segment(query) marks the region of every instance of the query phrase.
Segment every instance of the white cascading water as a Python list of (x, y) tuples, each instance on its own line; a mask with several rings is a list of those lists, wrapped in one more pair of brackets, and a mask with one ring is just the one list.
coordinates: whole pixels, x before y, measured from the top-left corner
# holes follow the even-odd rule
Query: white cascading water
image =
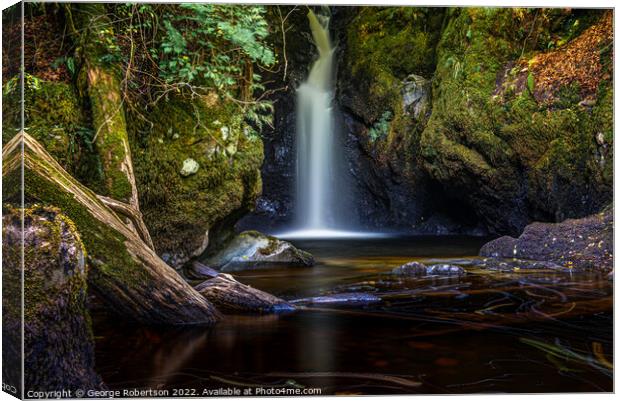
[(342, 193), (348, 190), (341, 179), (339, 179), (334, 157), (345, 153), (335, 136), (334, 121), (332, 110), (333, 89), (332, 84), (332, 68), (334, 51), (330, 41), (328, 29), (328, 20), (323, 24), (311, 10), (307, 14), (314, 42), (319, 52), (319, 57), (312, 66), (308, 79), (297, 89), (297, 230), (279, 235), (286, 238), (318, 238), (364, 236), (369, 234), (346, 230), (348, 226), (347, 221), (342, 221), (344, 207), (341, 203), (343, 198)]
[(330, 174), (333, 170), (333, 153), (334, 148), (333, 127), (333, 118), (331, 110), (332, 91), (331, 86), (331, 75), (333, 51), (331, 46), (327, 29), (320, 22), (311, 10), (308, 15), (314, 41), (319, 53), (319, 57), (314, 64), (307, 80), (297, 89), (297, 200), (298, 222), (301, 228), (308, 230), (327, 230), (330, 226), (328, 212), (333, 205), (331, 179)]

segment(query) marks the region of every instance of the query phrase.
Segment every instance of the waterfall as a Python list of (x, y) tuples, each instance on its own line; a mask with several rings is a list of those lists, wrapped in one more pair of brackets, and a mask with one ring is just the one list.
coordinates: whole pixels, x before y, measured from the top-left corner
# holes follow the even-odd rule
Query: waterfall
[(319, 57), (312, 66), (308, 79), (297, 89), (297, 223), (300, 228), (306, 230), (324, 230), (332, 228), (336, 225), (332, 211), (336, 206), (334, 202), (334, 162), (333, 158), (335, 144), (332, 108), (332, 61), (334, 50), (331, 46), (327, 26), (322, 24), (313, 12), (309, 10), (308, 17), (314, 41), (319, 53)]
[(344, 158), (345, 150), (336, 136), (337, 131), (332, 108), (333, 94), (332, 72), (334, 49), (329, 38), (328, 19), (321, 20), (311, 10), (307, 13), (314, 43), (320, 55), (312, 66), (308, 78), (297, 90), (297, 111), (296, 144), (297, 148), (296, 189), (296, 214), (295, 231), (278, 234), (285, 238), (317, 238), (365, 236), (369, 234), (355, 231), (355, 224), (350, 223), (351, 207), (345, 205), (349, 189), (340, 164)]

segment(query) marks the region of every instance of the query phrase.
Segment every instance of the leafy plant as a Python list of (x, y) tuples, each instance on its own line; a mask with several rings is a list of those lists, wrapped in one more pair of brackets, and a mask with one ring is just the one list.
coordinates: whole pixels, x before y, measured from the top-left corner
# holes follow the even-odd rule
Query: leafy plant
[(371, 142), (374, 142), (381, 138), (387, 136), (390, 127), (390, 123), (393, 118), (393, 113), (389, 110), (384, 112), (380, 118), (370, 129), (368, 133)]
[[(182, 12), (164, 14), (163, 21), (165, 32), (160, 48), (162, 54), (160, 62), (161, 74), (167, 82), (199, 83), (214, 87), (231, 95), (230, 91), (244, 81), (244, 69), (254, 62), (267, 66), (272, 65), (275, 61), (274, 52), (261, 41), (268, 35), (267, 23), (263, 17), (264, 8), (259, 6), (248, 6), (204, 4), (183, 4), (179, 6)], [(251, 85), (260, 81), (260, 77), (254, 76), (251, 81), (244, 84)]]
[[(271, 125), (273, 108), (270, 102), (254, 98), (254, 93), (265, 89), (261, 82), (261, 76), (254, 71), (254, 67), (267, 68), (275, 64), (276, 60), (273, 50), (267, 45), (268, 25), (264, 17), (266, 10), (264, 6), (250, 6), (219, 4), (142, 5), (126, 4), (118, 6), (118, 13), (123, 22), (119, 24), (123, 43), (129, 48), (129, 57), (126, 61), (131, 77), (127, 82), (135, 82), (138, 75), (143, 80), (140, 89), (146, 88), (150, 93), (146, 95), (153, 104), (172, 93), (193, 99), (197, 96), (217, 94), (221, 100), (237, 104), (247, 119), (259, 129), (265, 124)], [(147, 48), (148, 52), (133, 54), (132, 48)], [(143, 41), (142, 45), (134, 43)], [(151, 71), (143, 72), (150, 67)]]
[(56, 69), (60, 67), (63, 63), (66, 67), (68, 72), (73, 76), (75, 75), (76, 69), (75, 61), (74, 57), (70, 56), (64, 56), (56, 58), (53, 62), (52, 61), (51, 67)]
[(535, 79), (533, 74), (531, 73), (533, 72), (529, 72), (527, 79), (527, 86), (529, 91), (532, 95), (534, 94), (535, 86)]

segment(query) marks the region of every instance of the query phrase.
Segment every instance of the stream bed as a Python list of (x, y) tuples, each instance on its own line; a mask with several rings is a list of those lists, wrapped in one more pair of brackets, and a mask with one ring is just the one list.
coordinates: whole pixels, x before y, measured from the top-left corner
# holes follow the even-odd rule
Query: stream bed
[[(379, 302), (338, 305), (316, 305), (280, 315), (250, 316), (228, 316), (213, 328), (164, 328), (131, 326), (111, 319), (94, 318), (97, 370), (109, 388), (190, 389), (181, 396), (203, 395), (202, 389), (235, 388), (255, 390), (262, 387), (306, 389), (319, 388), (322, 394), (406, 394), (590, 392), (613, 391), (613, 283), (605, 275), (593, 273), (561, 273), (549, 271), (516, 269), (500, 272), (481, 269), (470, 262), (486, 239), (467, 237), (399, 237), (389, 238), (292, 241), (295, 245), (312, 253), (318, 262), (313, 268), (268, 268), (234, 274), (239, 281), (289, 300), (345, 293), (369, 294), (381, 298)], [(425, 263), (455, 263), (466, 269), (467, 275), (458, 277), (434, 276), (405, 278), (388, 274), (392, 268), (413, 260)]]

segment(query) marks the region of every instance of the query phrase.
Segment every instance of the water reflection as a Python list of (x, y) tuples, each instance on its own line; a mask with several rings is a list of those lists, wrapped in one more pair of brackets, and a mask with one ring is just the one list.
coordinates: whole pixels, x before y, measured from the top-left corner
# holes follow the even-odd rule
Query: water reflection
[[(259, 386), (320, 387), (324, 394), (345, 393), (365, 394), (515, 392), (611, 391), (613, 366), (612, 321), (612, 286), (608, 279), (595, 274), (567, 274), (542, 270), (532, 271), (488, 272), (467, 261), (477, 250), (477, 240), (460, 240), (439, 245), (373, 242), (355, 248), (344, 242), (339, 249), (332, 241), (323, 248), (316, 242), (313, 251), (321, 263), (313, 269), (276, 269), (242, 273), (237, 277), (243, 282), (288, 298), (356, 292), (371, 293), (381, 298), (381, 302), (362, 306), (314, 307), (283, 315), (257, 316), (230, 316), (214, 328), (170, 330), (124, 326), (106, 320), (96, 320), (98, 370), (111, 388), (148, 386), (162, 388), (184, 387), (217, 388), (225, 384), (248, 387)], [(406, 279), (386, 274), (395, 264), (416, 259), (459, 262), (469, 273), (462, 277), (425, 277)]]

